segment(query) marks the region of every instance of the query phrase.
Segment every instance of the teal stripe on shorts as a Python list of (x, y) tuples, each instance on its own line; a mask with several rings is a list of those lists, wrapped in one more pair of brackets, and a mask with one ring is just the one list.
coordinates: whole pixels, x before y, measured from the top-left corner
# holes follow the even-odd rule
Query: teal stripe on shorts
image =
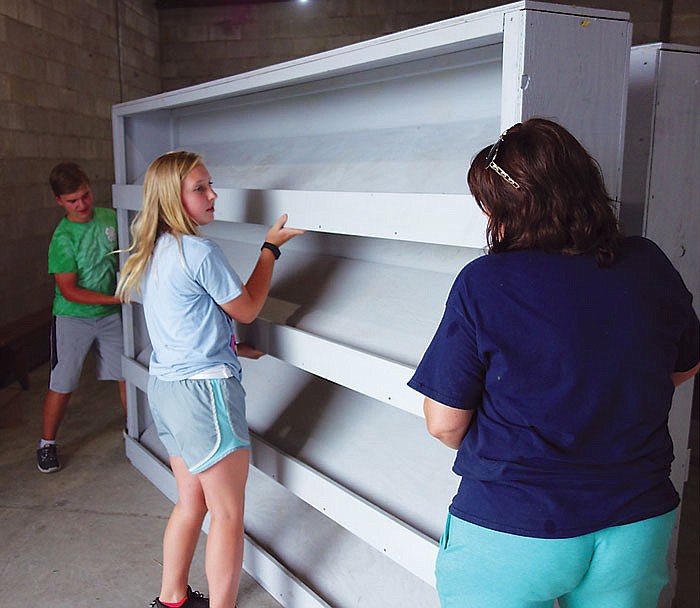
[(171, 457), (182, 457), (189, 471), (194, 474), (204, 471), (232, 452), (250, 447), (249, 433), (245, 415), (245, 392), (237, 378), (208, 379), (172, 381), (163, 381), (152, 375), (149, 379), (148, 393), (149, 403), (159, 437)]
[[(219, 379), (213, 379), (206, 382), (209, 382), (213, 393), (213, 398), (215, 409), (214, 411), (220, 433), (220, 440), (216, 449), (210, 456), (190, 469), (190, 473), (197, 473), (208, 469), (229, 454), (237, 450), (250, 447), (247, 425), (243, 419), (245, 426), (245, 437), (243, 438), (236, 436), (224, 393), (221, 383), (228, 379), (223, 380)], [(241, 429), (239, 424), (239, 433), (242, 435)]]
[(486, 529), (449, 514), (441, 541), (436, 566), (437, 589), (442, 608), (552, 608), (556, 598), (561, 608), (656, 608), (660, 592), (668, 581), (667, 551), (676, 514), (675, 510), (663, 515), (630, 524), (612, 527), (578, 537), (563, 539), (543, 539), (519, 536)]

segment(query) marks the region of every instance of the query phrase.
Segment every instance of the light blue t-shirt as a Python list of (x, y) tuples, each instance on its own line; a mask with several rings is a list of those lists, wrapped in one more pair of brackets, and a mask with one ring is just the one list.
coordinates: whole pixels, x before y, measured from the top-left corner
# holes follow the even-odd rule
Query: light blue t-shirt
[(148, 333), (153, 347), (149, 372), (163, 380), (181, 380), (189, 378), (211, 368), (223, 365), (229, 368), (234, 376), (241, 380), (241, 366), (231, 344), (233, 334), (231, 318), (217, 305), (233, 300), (242, 293), (242, 282), (218, 246), (206, 238), (188, 235), (181, 236), (179, 248), (176, 238), (166, 233), (159, 237), (150, 262), (142, 280), (142, 297)]

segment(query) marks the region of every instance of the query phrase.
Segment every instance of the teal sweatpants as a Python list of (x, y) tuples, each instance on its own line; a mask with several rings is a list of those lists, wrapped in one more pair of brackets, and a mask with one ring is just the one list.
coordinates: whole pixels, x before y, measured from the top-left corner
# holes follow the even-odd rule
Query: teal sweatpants
[(437, 588), (442, 608), (551, 608), (557, 598), (561, 608), (656, 608), (660, 592), (668, 581), (667, 551), (676, 514), (675, 510), (663, 515), (638, 522), (608, 528), (578, 537), (562, 539), (544, 539), (518, 536), (490, 530), (449, 515), (441, 541), (436, 566)]

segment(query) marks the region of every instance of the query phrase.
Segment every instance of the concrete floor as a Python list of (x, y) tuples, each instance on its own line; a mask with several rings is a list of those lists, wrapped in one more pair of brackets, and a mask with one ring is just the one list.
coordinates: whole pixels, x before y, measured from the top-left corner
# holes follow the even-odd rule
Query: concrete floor
[[(21, 391), (18, 384), (0, 390), (0, 584), (2, 608), (27, 608), (31, 606), (50, 606), (54, 608), (145, 608), (160, 591), (162, 534), (173, 504), (134, 468), (125, 457), (122, 431), (124, 423), (115, 382), (95, 382), (92, 367), (87, 365), (79, 389), (75, 392), (59, 435), (59, 455), (63, 469), (55, 474), (41, 474), (36, 467), (35, 449), (41, 422), (41, 406), (48, 376), (48, 365), (43, 365), (30, 374), (30, 391)], [(279, 604), (244, 572), (237, 608), (279, 608)], [(204, 545), (207, 538), (202, 534), (191, 572), (191, 587), (206, 592), (207, 586), (204, 570)]]
[[(35, 450), (40, 428), (41, 406), (49, 370), (46, 364), (31, 372), (31, 389), (22, 391), (17, 384), (0, 390), (0, 584), (2, 608), (21, 608), (44, 605), (56, 608), (135, 608), (148, 605), (159, 589), (162, 535), (172, 504), (125, 459), (122, 435), (123, 420), (115, 384), (95, 381), (89, 364), (75, 393), (58, 439), (63, 470), (55, 474), (41, 474), (36, 470)], [(699, 513), (698, 425), (694, 420), (692, 443), (694, 450), (689, 481), (686, 485), (678, 554), (679, 578), (674, 608), (700, 608), (700, 584), (698, 580), (700, 558)], [(279, 608), (279, 604), (244, 572), (237, 608)], [(202, 534), (192, 570), (191, 585), (206, 592), (203, 552), (205, 538)]]

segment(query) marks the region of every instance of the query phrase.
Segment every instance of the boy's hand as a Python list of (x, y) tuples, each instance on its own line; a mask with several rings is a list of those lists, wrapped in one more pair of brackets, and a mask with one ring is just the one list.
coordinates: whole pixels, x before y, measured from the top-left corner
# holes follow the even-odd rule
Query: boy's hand
[(288, 216), (285, 212), (268, 231), (265, 238), (266, 241), (279, 247), (294, 237), (302, 234), (306, 231), (300, 229), (288, 228), (284, 226), (288, 218)]
[(57, 285), (61, 293), (66, 300), (75, 303), (93, 305), (104, 305), (121, 304), (119, 298), (113, 295), (105, 294), (83, 288), (78, 285), (77, 273), (74, 272), (70, 273), (54, 273), (54, 277)]

